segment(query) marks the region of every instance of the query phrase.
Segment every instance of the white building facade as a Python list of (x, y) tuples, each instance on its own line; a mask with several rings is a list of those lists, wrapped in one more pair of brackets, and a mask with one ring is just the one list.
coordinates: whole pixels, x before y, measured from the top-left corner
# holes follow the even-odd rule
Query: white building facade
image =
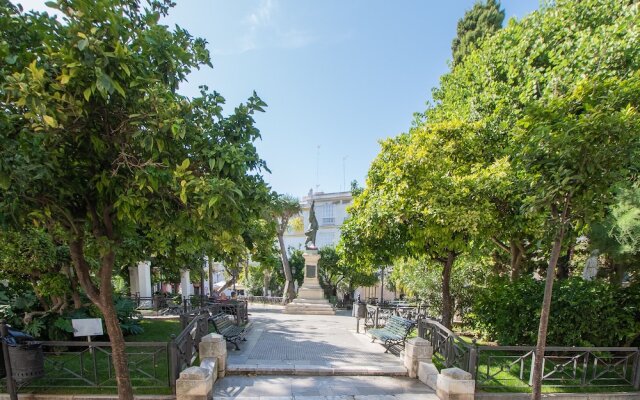
[[(308, 195), (302, 198), (300, 202), (302, 213), (298, 221), (290, 220), (288, 231), (284, 233), (285, 248), (303, 249), (306, 237), (303, 233), (309, 229), (309, 213), (312, 202), (315, 201), (315, 211), (319, 226), (316, 238), (316, 246), (320, 248), (328, 246), (336, 247), (340, 238), (341, 226), (348, 217), (347, 207), (352, 204), (353, 198), (350, 192), (343, 192), (327, 193), (310, 191)], [(385, 301), (392, 300), (396, 297), (396, 293), (387, 289), (383, 290), (380, 283), (371, 287), (360, 287), (356, 289), (354, 294), (357, 299), (359, 294), (362, 301), (368, 300), (372, 298), (380, 298), (382, 293)]]
[(352, 203), (352, 197), (351, 192), (343, 192), (327, 193), (310, 191), (308, 195), (303, 197), (300, 202), (302, 212), (301, 216), (291, 219), (288, 231), (284, 233), (285, 248), (303, 249), (306, 238), (304, 232), (308, 230), (310, 225), (309, 220), (309, 214), (312, 202), (315, 202), (315, 212), (318, 223), (318, 230), (315, 243), (318, 248), (329, 246), (336, 246), (340, 237), (340, 229), (348, 215), (346, 208)]

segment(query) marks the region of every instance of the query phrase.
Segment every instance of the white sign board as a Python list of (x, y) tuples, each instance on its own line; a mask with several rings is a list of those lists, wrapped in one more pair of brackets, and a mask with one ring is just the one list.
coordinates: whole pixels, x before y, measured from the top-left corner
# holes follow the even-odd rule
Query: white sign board
[(103, 335), (103, 331), (102, 320), (99, 318), (94, 318), (90, 319), (72, 319), (72, 324), (75, 337), (86, 336), (98, 336)]

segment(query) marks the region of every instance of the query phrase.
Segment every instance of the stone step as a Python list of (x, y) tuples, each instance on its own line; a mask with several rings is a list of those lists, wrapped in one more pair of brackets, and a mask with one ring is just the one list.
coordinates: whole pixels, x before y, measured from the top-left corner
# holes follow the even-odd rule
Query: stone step
[(403, 366), (395, 364), (391, 365), (363, 366), (357, 366), (349, 365), (332, 367), (315, 365), (267, 365), (237, 364), (227, 366), (227, 375), (274, 375), (317, 376), (407, 376), (407, 369)]
[(406, 377), (390, 376), (322, 376), (318, 377), (306, 376), (280, 376), (276, 375), (266, 376), (228, 376), (216, 382), (213, 395), (216, 400), (228, 399), (243, 400), (364, 400), (438, 400), (434, 392), (417, 381)]
[(284, 310), (283, 314), (289, 314), (310, 315), (335, 315), (335, 311), (331, 310), (319, 310), (299, 309), (291, 309), (287, 310)]
[(314, 311), (328, 311), (335, 312), (332, 307), (328, 306), (324, 307), (320, 305), (308, 304), (297, 304), (286, 308), (285, 311), (297, 310)]
[(314, 299), (300, 298), (296, 298), (290, 303), (295, 304), (323, 304), (330, 305), (329, 301), (325, 299)]
[(334, 311), (333, 307), (331, 305), (327, 304), (300, 303), (291, 303), (285, 308), (285, 312), (287, 310), (292, 310), (296, 309), (303, 310), (318, 310), (320, 311), (325, 310)]

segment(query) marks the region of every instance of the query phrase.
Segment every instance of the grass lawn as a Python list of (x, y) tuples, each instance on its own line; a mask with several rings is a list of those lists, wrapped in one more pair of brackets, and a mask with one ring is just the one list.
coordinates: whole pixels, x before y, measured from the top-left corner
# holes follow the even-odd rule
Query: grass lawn
[[(94, 355), (85, 347), (71, 347), (63, 349), (45, 348), (45, 376), (35, 380), (20, 390), (20, 393), (73, 394), (113, 394), (117, 392), (115, 378), (113, 374), (110, 355), (107, 349), (96, 348)], [(135, 394), (172, 394), (169, 386), (167, 344), (172, 334), (179, 335), (181, 328), (179, 319), (144, 319), (139, 322), (144, 329), (142, 334), (125, 336), (125, 340), (130, 343), (153, 342), (160, 342), (159, 346), (126, 347), (131, 378)], [(96, 368), (92, 368), (95, 362)]]
[[(531, 370), (531, 358), (526, 358), (522, 363), (517, 361), (522, 352), (512, 352), (484, 350), (479, 355), (477, 368), (478, 374), (477, 380), (482, 384), (481, 392), (508, 392), (527, 393), (531, 392), (531, 388), (528, 384), (528, 380)], [(562, 377), (562, 381), (557, 381), (556, 385), (562, 384), (567, 386), (559, 387), (549, 383), (543, 385), (543, 393), (590, 393), (635, 391), (632, 386), (628, 385), (622, 380), (615, 380), (615, 374), (611, 373), (602, 376), (610, 379), (611, 386), (605, 386), (602, 381), (596, 386), (581, 387), (579, 378), (573, 379), (568, 370), (566, 374), (556, 372), (555, 376)], [(434, 363), (440, 369), (444, 367), (442, 357), (437, 353), (433, 359)], [(494, 343), (477, 340), (476, 345), (481, 346), (492, 346)], [(548, 362), (545, 366), (545, 374), (551, 373), (554, 367)], [(465, 343), (472, 344), (473, 338), (466, 336), (459, 336)], [(593, 376), (593, 371), (591, 364), (587, 370), (587, 376)], [(579, 377), (583, 372), (583, 368), (579, 365), (577, 370)], [(523, 378), (520, 380), (521, 370)]]
[(172, 334), (177, 336), (181, 331), (181, 327), (179, 318), (173, 319), (141, 319), (140, 324), (144, 330), (143, 333), (136, 335), (130, 335), (125, 337), (126, 342), (168, 342)]

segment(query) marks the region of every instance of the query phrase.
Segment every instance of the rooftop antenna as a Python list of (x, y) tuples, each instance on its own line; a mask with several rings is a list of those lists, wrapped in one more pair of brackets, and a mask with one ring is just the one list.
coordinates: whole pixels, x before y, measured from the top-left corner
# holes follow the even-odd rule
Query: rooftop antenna
[(346, 191), (346, 160), (348, 157), (349, 156), (345, 156), (342, 158), (343, 164), (343, 191)]
[(316, 177), (316, 192), (318, 192), (319, 188), (319, 159), (320, 145), (317, 145), (317, 158), (316, 162), (317, 166)]

